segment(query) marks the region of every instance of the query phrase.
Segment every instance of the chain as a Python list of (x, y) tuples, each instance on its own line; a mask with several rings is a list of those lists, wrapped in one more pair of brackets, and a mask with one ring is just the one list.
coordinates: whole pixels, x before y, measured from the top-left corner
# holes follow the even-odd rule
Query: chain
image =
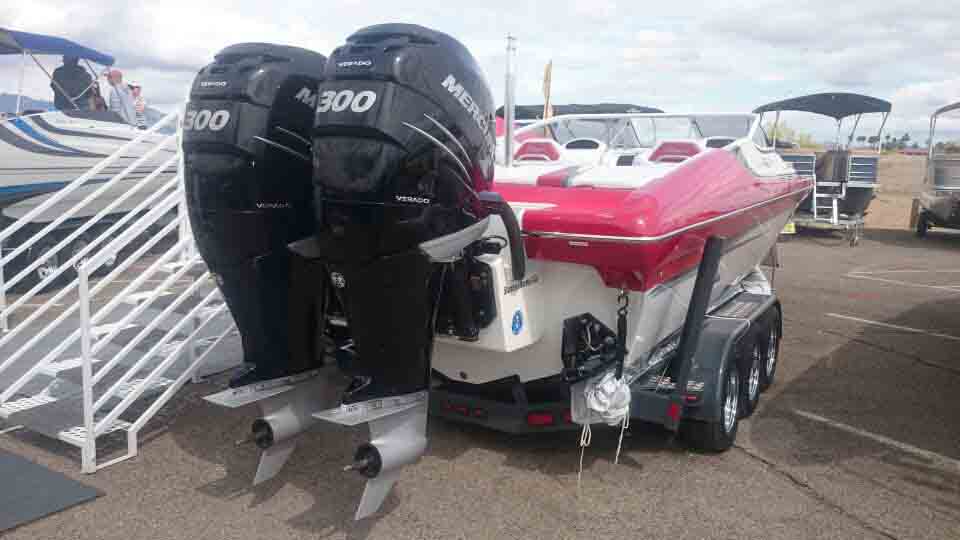
[(625, 289), (621, 288), (619, 292), (617, 300), (618, 306), (617, 314), (622, 317), (627, 315), (629, 306), (629, 294)]

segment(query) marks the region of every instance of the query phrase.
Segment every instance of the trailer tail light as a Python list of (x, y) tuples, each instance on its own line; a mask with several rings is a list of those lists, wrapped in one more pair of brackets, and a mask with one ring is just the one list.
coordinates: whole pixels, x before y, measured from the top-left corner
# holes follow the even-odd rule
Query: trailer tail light
[(474, 408), (472, 412), (472, 416), (476, 418), (486, 418), (487, 414), (486, 410), (482, 408)]
[(680, 418), (681, 406), (677, 403), (670, 403), (667, 412), (667, 416), (674, 422), (678, 422)]
[(450, 402), (446, 402), (443, 407), (446, 411), (451, 412), (455, 412), (463, 416), (471, 416), (470, 408), (464, 405), (454, 404)]
[(549, 412), (531, 412), (527, 414), (527, 424), (531, 426), (551, 426), (555, 424), (555, 418), (553, 414)]
[(571, 411), (570, 409), (565, 409), (564, 414), (564, 421), (569, 424), (573, 423)]

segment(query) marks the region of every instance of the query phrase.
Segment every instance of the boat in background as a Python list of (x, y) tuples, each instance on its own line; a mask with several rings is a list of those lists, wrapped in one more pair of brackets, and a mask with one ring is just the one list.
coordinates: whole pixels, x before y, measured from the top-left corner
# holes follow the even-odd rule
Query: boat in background
[[(109, 111), (82, 110), (74, 104), (74, 110), (36, 111), (21, 111), (18, 99), (18, 112), (13, 116), (0, 120), (0, 231), (44, 203), (50, 196), (126, 145), (125, 153), (114, 162), (89, 178), (84, 185), (45, 210), (32, 217), (30, 226), (23, 227), (3, 242), (3, 253), (8, 252), (81, 201), (101, 185), (140, 160), (126, 175), (123, 181), (48, 235), (16, 261), (16, 266), (29, 265), (39, 257), (46, 259), (36, 270), (36, 279), (42, 279), (58, 268), (61, 254), (50, 254), (49, 249), (65, 234), (105, 208), (129, 189), (130, 182), (142, 181), (177, 153), (176, 143), (165, 133), (146, 133), (127, 123), (116, 113)], [(62, 38), (9, 30), (0, 28), (0, 54), (30, 56), (42, 68), (37, 55), (72, 55), (84, 61), (95, 84), (99, 84), (96, 70), (91, 63), (106, 67), (114, 65), (114, 57)], [(136, 195), (129, 197), (111, 210), (116, 217), (136, 207), (153, 190), (147, 186)], [(160, 186), (176, 173), (176, 164), (150, 179), (150, 183)], [(82, 238), (67, 252), (75, 252), (88, 242), (89, 238)], [(138, 137), (140, 142), (130, 145)], [(150, 157), (141, 160), (150, 151)]]
[(923, 191), (918, 200), (918, 210), (915, 221), (916, 235), (924, 237), (931, 227), (939, 227), (960, 229), (960, 157), (955, 148), (952, 154), (944, 145), (942, 154), (937, 152), (936, 132), (938, 119), (944, 115), (960, 110), (960, 101), (940, 108), (931, 116), (928, 140), (929, 148), (927, 154), (927, 158)]
[[(787, 148), (782, 157), (793, 165), (798, 173), (814, 180), (814, 190), (802, 204), (793, 222), (799, 227), (846, 231), (850, 245), (856, 245), (862, 236), (864, 217), (878, 187), (879, 152), (883, 130), (892, 108), (891, 102), (873, 97), (850, 93), (822, 93), (787, 99), (761, 106), (753, 111), (758, 114), (775, 113), (773, 127), (774, 139), (772, 146), (780, 150), (776, 136), (781, 113), (789, 111), (806, 112), (829, 117), (837, 122), (836, 142), (823, 153), (804, 153)], [(850, 151), (861, 118), (866, 114), (882, 114), (881, 124), (875, 139), (879, 151), (873, 155), (866, 155)], [(844, 120), (854, 116), (854, 122), (845, 145), (840, 139)]]

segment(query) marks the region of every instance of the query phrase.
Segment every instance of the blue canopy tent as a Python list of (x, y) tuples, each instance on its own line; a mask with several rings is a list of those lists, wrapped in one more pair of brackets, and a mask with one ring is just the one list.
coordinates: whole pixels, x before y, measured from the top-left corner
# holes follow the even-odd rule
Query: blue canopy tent
[(23, 32), (0, 28), (0, 55), (18, 54), (22, 56), (23, 60), (18, 91), (17, 113), (20, 114), (20, 103), (23, 92), (22, 88), (26, 59), (29, 55), (52, 81), (52, 77), (36, 58), (36, 54), (71, 56), (106, 66), (112, 66), (116, 60), (111, 56), (60, 37)]

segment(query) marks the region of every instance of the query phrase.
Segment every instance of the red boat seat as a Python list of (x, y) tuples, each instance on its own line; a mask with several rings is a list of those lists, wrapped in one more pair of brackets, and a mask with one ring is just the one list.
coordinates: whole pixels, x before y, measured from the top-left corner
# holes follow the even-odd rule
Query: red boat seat
[(518, 161), (558, 161), (562, 154), (562, 149), (558, 143), (552, 139), (540, 138), (529, 139), (521, 143), (514, 154), (514, 159)]
[(664, 140), (659, 143), (650, 154), (647, 159), (651, 163), (676, 163), (681, 162), (700, 153), (702, 148), (699, 144), (693, 141), (683, 140)]

